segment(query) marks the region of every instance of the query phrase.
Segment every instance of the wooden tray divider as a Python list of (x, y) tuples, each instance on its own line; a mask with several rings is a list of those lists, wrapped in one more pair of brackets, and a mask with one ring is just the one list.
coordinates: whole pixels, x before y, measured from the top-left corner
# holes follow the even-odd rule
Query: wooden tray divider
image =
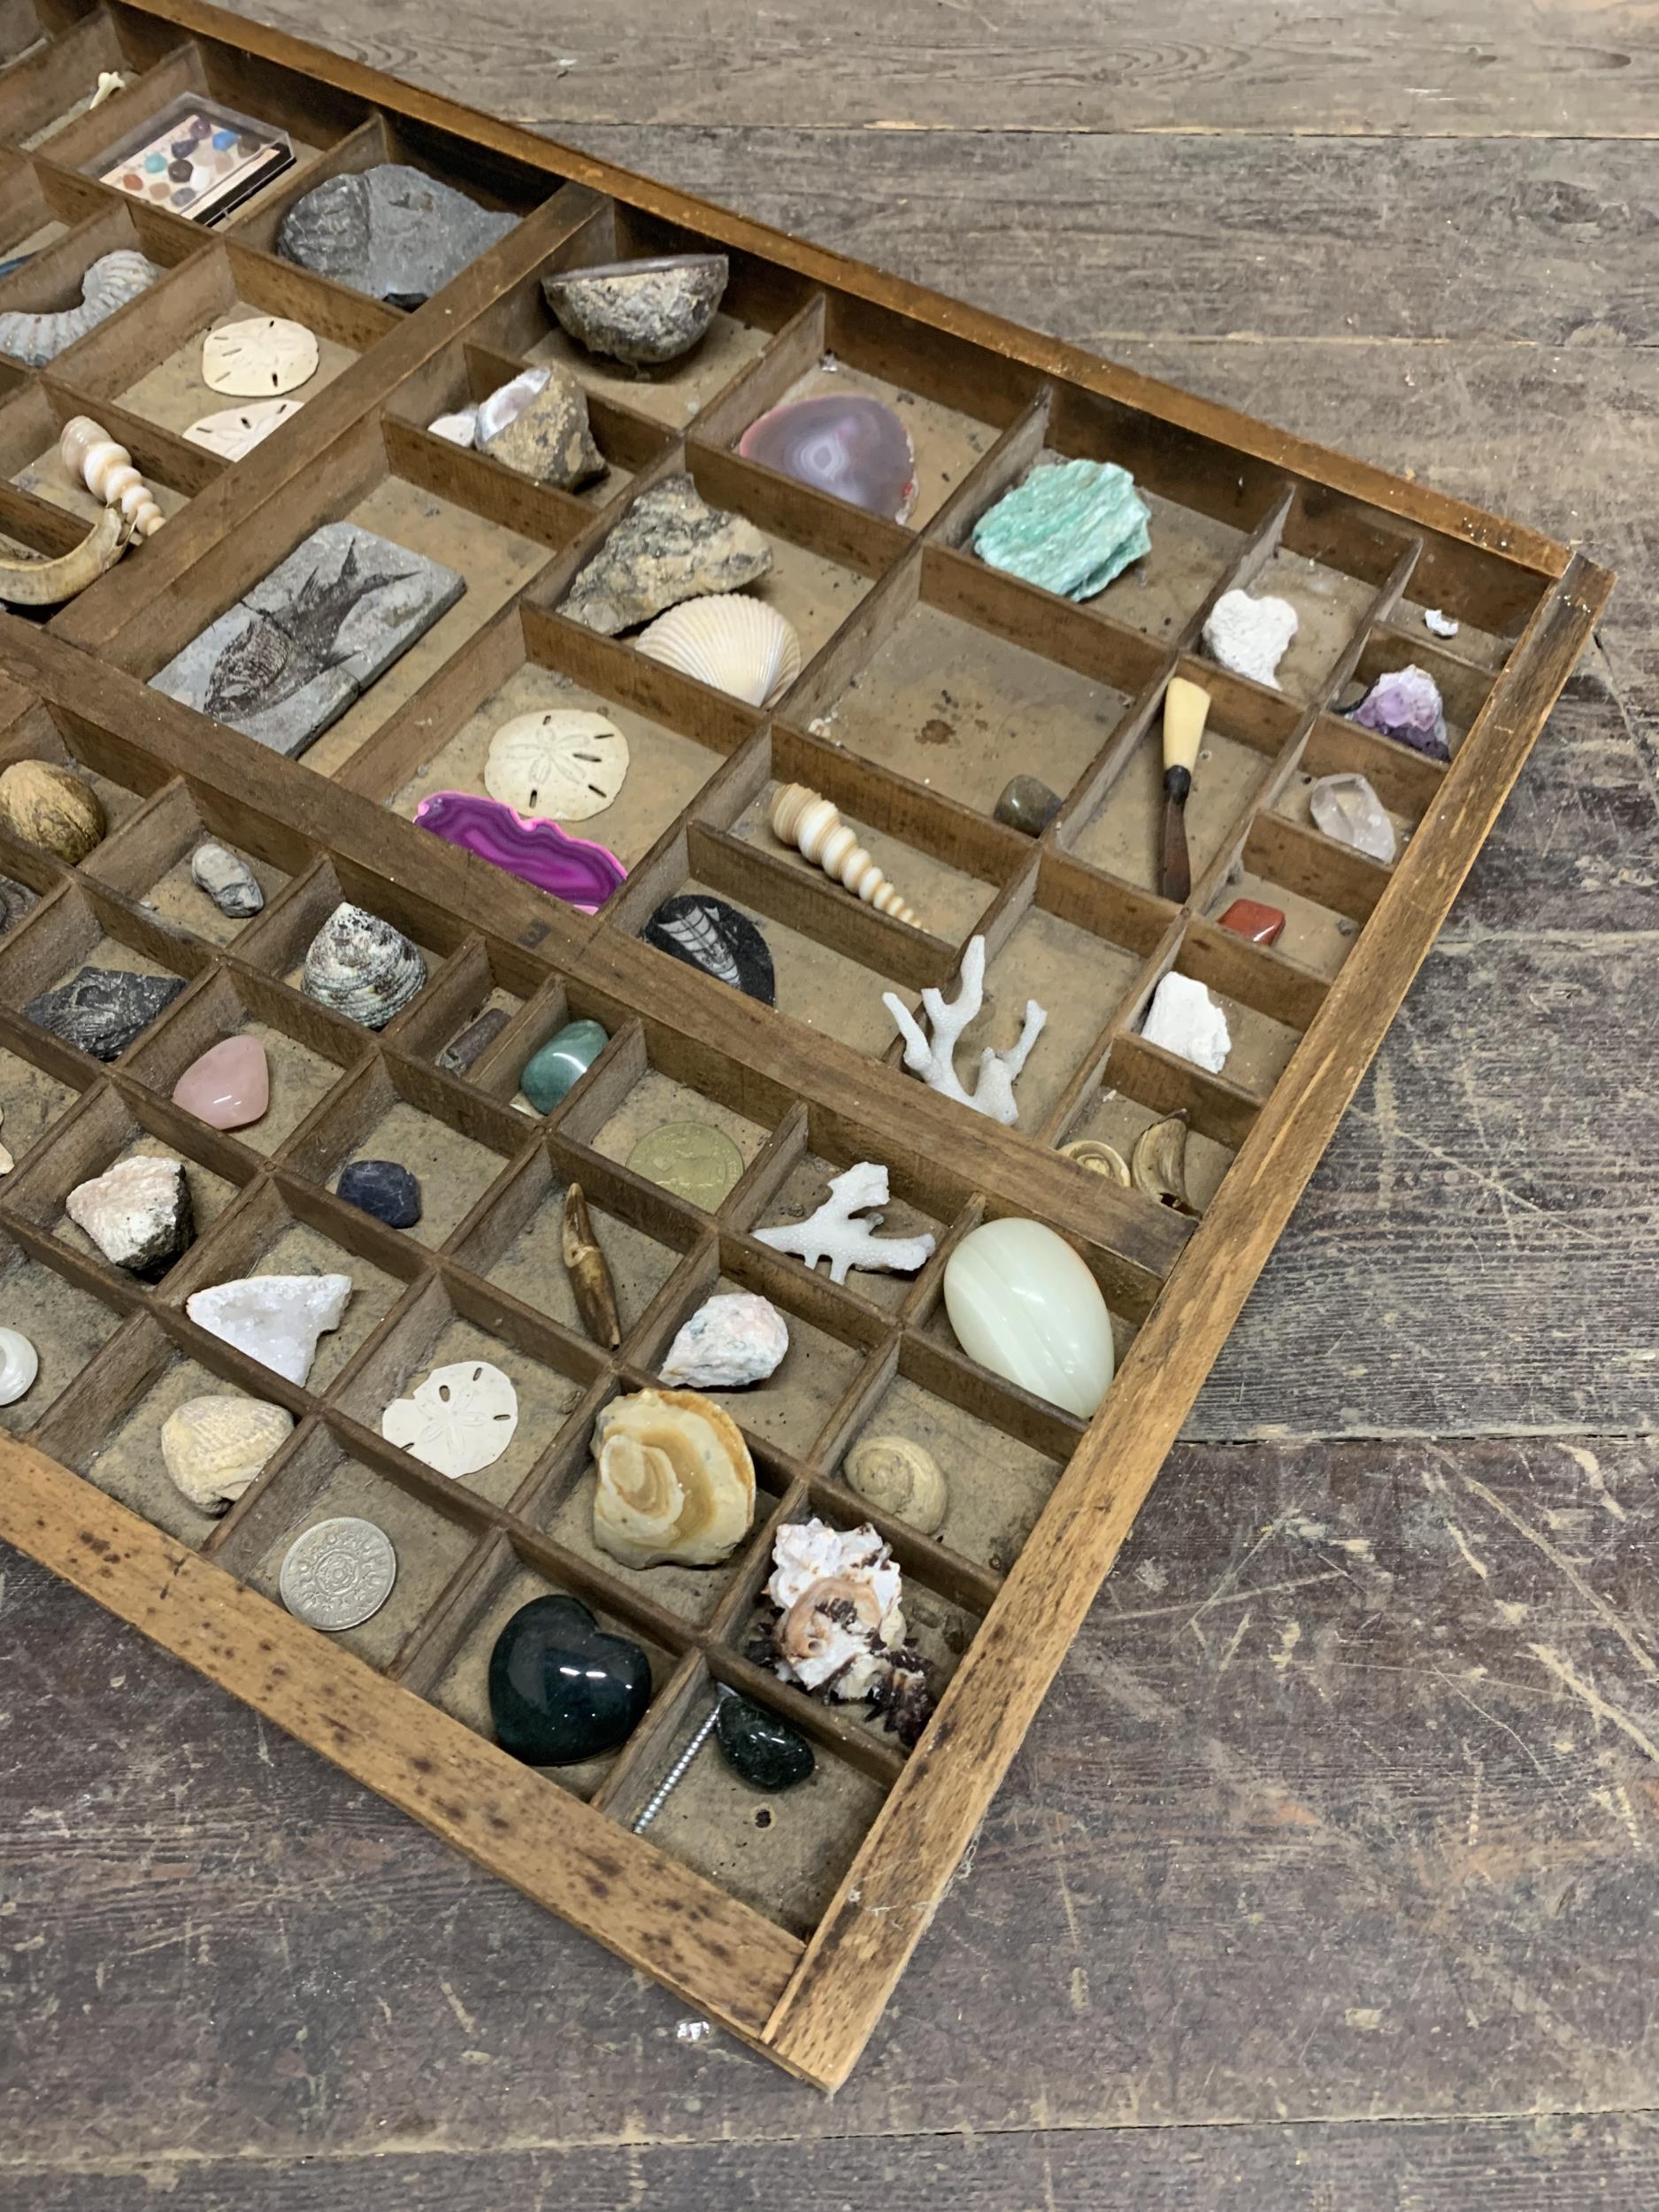
[(688, 433), (698, 449), (733, 449), (751, 422), (783, 400), (790, 388), (817, 365), (826, 349), (826, 301), (824, 293), (813, 291), (776, 330), (759, 356), (709, 401), (692, 419)]

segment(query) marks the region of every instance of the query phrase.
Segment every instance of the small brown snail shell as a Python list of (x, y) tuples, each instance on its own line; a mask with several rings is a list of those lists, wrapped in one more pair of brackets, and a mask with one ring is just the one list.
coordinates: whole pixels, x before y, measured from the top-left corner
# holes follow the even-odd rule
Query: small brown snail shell
[(910, 1440), (896, 1435), (879, 1435), (860, 1440), (848, 1454), (844, 1464), (849, 1485), (877, 1509), (906, 1523), (925, 1536), (936, 1533), (946, 1517), (949, 1501), (946, 1481), (932, 1454)]
[(24, 842), (44, 850), (73, 866), (103, 840), (108, 827), (101, 802), (88, 784), (65, 769), (36, 759), (14, 762), (0, 773), (0, 826)]

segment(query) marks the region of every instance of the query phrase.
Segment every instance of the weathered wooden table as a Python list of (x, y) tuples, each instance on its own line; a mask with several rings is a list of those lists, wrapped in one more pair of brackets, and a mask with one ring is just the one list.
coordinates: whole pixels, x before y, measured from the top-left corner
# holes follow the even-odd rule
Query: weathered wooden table
[(656, 2205), (1044, 2208), (1650, 2207), (1659, 2194), (1659, 2041), (1651, 1973), (1659, 1895), (1659, 1579), (1655, 1573), (1659, 840), (1655, 835), (1659, 409), (1659, 6), (1383, 0), (1348, 19), (1257, 0), (936, 4), (875, 16), (848, 0), (736, 4), (259, 0), (265, 19), (1104, 351), (1590, 543), (1624, 573), (1615, 604), (1259, 1291), (860, 2070), (830, 2103), (721, 2039), (695, 2039), (674, 2004), (12, 1554), (0, 1557), (0, 2206), (6, 2212), (249, 2212)]

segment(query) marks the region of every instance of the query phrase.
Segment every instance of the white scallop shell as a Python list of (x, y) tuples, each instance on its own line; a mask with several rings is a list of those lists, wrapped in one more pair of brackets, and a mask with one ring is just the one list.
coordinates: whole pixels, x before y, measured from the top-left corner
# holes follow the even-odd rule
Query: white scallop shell
[(36, 368), (44, 365), (162, 277), (164, 271), (138, 250), (121, 249), (100, 257), (88, 266), (81, 280), (82, 299), (76, 307), (38, 315), (16, 311), (0, 315), (0, 351)]
[(319, 345), (315, 336), (304, 325), (280, 317), (257, 317), (219, 326), (207, 332), (203, 343), (202, 376), (213, 391), (246, 397), (270, 397), (288, 393), (309, 380), (319, 366)]
[(625, 735), (605, 716), (583, 710), (556, 709), (519, 715), (502, 726), (493, 737), (482, 775), (488, 795), (527, 817), (553, 816), (563, 821), (581, 820), (604, 810), (617, 796), (629, 767), (629, 751)]
[(688, 598), (657, 618), (634, 641), (643, 654), (703, 683), (758, 707), (772, 704), (799, 675), (803, 657), (799, 638), (788, 621), (766, 603), (734, 593)]
[(197, 420), (182, 433), (186, 440), (228, 461), (239, 460), (303, 408), (304, 402), (282, 396), (252, 402), (245, 406), (215, 412)]
[(381, 1432), (385, 1439), (449, 1478), (457, 1479), (480, 1471), (499, 1459), (511, 1442), (518, 1420), (518, 1395), (510, 1377), (490, 1363), (473, 1360), (434, 1368), (409, 1396), (393, 1402), (381, 1415)]
[(33, 1343), (19, 1331), (7, 1327), (0, 1327), (0, 1405), (9, 1404), (23, 1397), (32, 1386), (38, 1372), (38, 1356)]

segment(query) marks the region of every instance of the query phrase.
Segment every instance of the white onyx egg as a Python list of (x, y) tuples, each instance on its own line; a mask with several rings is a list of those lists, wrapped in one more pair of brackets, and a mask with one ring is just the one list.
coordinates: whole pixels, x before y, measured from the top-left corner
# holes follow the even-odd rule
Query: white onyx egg
[(1113, 1378), (1114, 1349), (1111, 1322), (1103, 1296), (1085, 1263), (1058, 1233), (1033, 1220), (1011, 1218), (987, 1223), (963, 1239), (946, 1264), (944, 1294), (949, 1319), (967, 1356), (1002, 1379), (1085, 1419), (1094, 1415)]

